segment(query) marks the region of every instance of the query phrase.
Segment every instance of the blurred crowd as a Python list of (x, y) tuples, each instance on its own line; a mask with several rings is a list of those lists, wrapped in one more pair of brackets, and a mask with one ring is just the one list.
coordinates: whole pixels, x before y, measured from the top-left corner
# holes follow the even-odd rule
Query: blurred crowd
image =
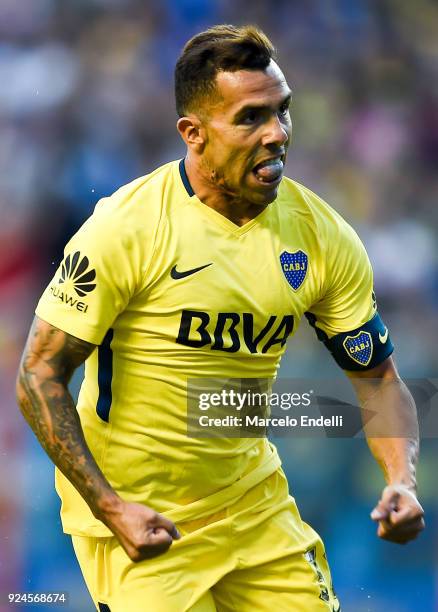
[(333, 0), (276, 0), (275, 6), (263, 1), (241, 2), (233, 0), (53, 0), (4, 0), (0, 5), (0, 212), (0, 293), (3, 304), (11, 304), (0, 343), (14, 342), (27, 301), (18, 306), (15, 294), (48, 279), (48, 264), (59, 259), (63, 243), (91, 212), (96, 201), (135, 177), (147, 173), (161, 163), (183, 155), (183, 146), (176, 133), (172, 78), (175, 59), (188, 36), (216, 22), (253, 23), (261, 25), (277, 45), (280, 61), (294, 90), (294, 141), (286, 172), (320, 194), (358, 228), (373, 261), (378, 296), (394, 314), (391, 321), (403, 331), (399, 340), (412, 349), (403, 358), (409, 372), (437, 371), (438, 354), (429, 328), (438, 307), (436, 232), (438, 221), (435, 203), (438, 193), (437, 4), (424, 0)]
[[(10, 488), (9, 474), (12, 468), (18, 483), (25, 483), (26, 462), (17, 460), (27, 451), (23, 425), (14, 408), (12, 381), (34, 303), (61, 258), (64, 243), (91, 212), (98, 199), (131, 180), (185, 153), (175, 129), (176, 115), (173, 98), (173, 67), (182, 46), (192, 34), (215, 23), (257, 23), (272, 39), (294, 95), (292, 110), (294, 133), (286, 174), (305, 184), (329, 202), (358, 230), (372, 260), (379, 306), (391, 330), (402, 373), (408, 377), (432, 376), (438, 372), (438, 353), (435, 336), (438, 306), (438, 264), (436, 235), (438, 223), (438, 5), (432, 0), (279, 0), (272, 3), (261, 0), (53, 0), (2, 0), (0, 9), (0, 391), (6, 415), (0, 428), (0, 449), (10, 456), (9, 468), (0, 463), (0, 510), (8, 525), (20, 523), (20, 486)], [(299, 335), (292, 356), (285, 361), (292, 376), (297, 350), (309, 373), (326, 370), (326, 358)], [(0, 564), (0, 587), (16, 572), (14, 564), (8, 569)], [(16, 550), (20, 531), (7, 541), (0, 530), (3, 545)]]

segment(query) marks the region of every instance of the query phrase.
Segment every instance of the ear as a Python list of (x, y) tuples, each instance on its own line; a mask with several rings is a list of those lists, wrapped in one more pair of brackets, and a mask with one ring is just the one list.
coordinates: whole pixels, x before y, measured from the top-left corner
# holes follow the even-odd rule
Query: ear
[(197, 153), (202, 153), (206, 143), (206, 132), (200, 119), (195, 115), (190, 115), (180, 118), (177, 122), (177, 129), (188, 148), (192, 149)]

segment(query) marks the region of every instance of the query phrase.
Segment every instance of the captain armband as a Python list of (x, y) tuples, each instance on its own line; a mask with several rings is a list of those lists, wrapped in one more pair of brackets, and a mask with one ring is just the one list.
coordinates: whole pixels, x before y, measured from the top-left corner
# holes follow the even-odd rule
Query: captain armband
[(337, 363), (342, 369), (350, 371), (362, 371), (372, 369), (380, 364), (393, 353), (394, 347), (389, 336), (388, 330), (377, 312), (370, 320), (354, 330), (337, 334), (329, 339), (327, 334), (316, 325), (316, 317), (311, 313), (306, 313), (306, 317), (316, 332), (318, 339), (322, 341), (331, 353)]

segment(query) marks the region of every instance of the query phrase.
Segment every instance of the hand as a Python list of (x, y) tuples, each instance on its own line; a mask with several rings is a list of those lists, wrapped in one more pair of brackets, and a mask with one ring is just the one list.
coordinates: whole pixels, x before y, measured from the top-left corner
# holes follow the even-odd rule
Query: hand
[(181, 535), (172, 522), (150, 508), (143, 505), (120, 500), (116, 508), (111, 511), (103, 520), (115, 535), (132, 561), (136, 562), (155, 557), (162, 554), (168, 550), (174, 540), (180, 539)]
[(383, 490), (381, 498), (377, 505), (371, 513), (371, 518), (379, 524), (377, 534), (380, 538), (401, 544), (404, 544), (411, 540), (415, 539), (424, 528), (425, 524), (423, 517), (424, 512), (413, 491), (404, 485), (389, 485)]

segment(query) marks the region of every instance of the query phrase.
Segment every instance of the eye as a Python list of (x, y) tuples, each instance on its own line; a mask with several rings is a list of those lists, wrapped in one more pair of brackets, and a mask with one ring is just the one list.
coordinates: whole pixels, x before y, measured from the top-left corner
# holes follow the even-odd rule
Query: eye
[(255, 110), (248, 110), (250, 111), (246, 112), (242, 119), (242, 123), (248, 125), (250, 125), (256, 123), (258, 119), (258, 112)]
[(284, 103), (280, 108), (280, 114), (284, 116), (287, 115), (287, 114), (289, 111), (290, 104), (288, 103)]

